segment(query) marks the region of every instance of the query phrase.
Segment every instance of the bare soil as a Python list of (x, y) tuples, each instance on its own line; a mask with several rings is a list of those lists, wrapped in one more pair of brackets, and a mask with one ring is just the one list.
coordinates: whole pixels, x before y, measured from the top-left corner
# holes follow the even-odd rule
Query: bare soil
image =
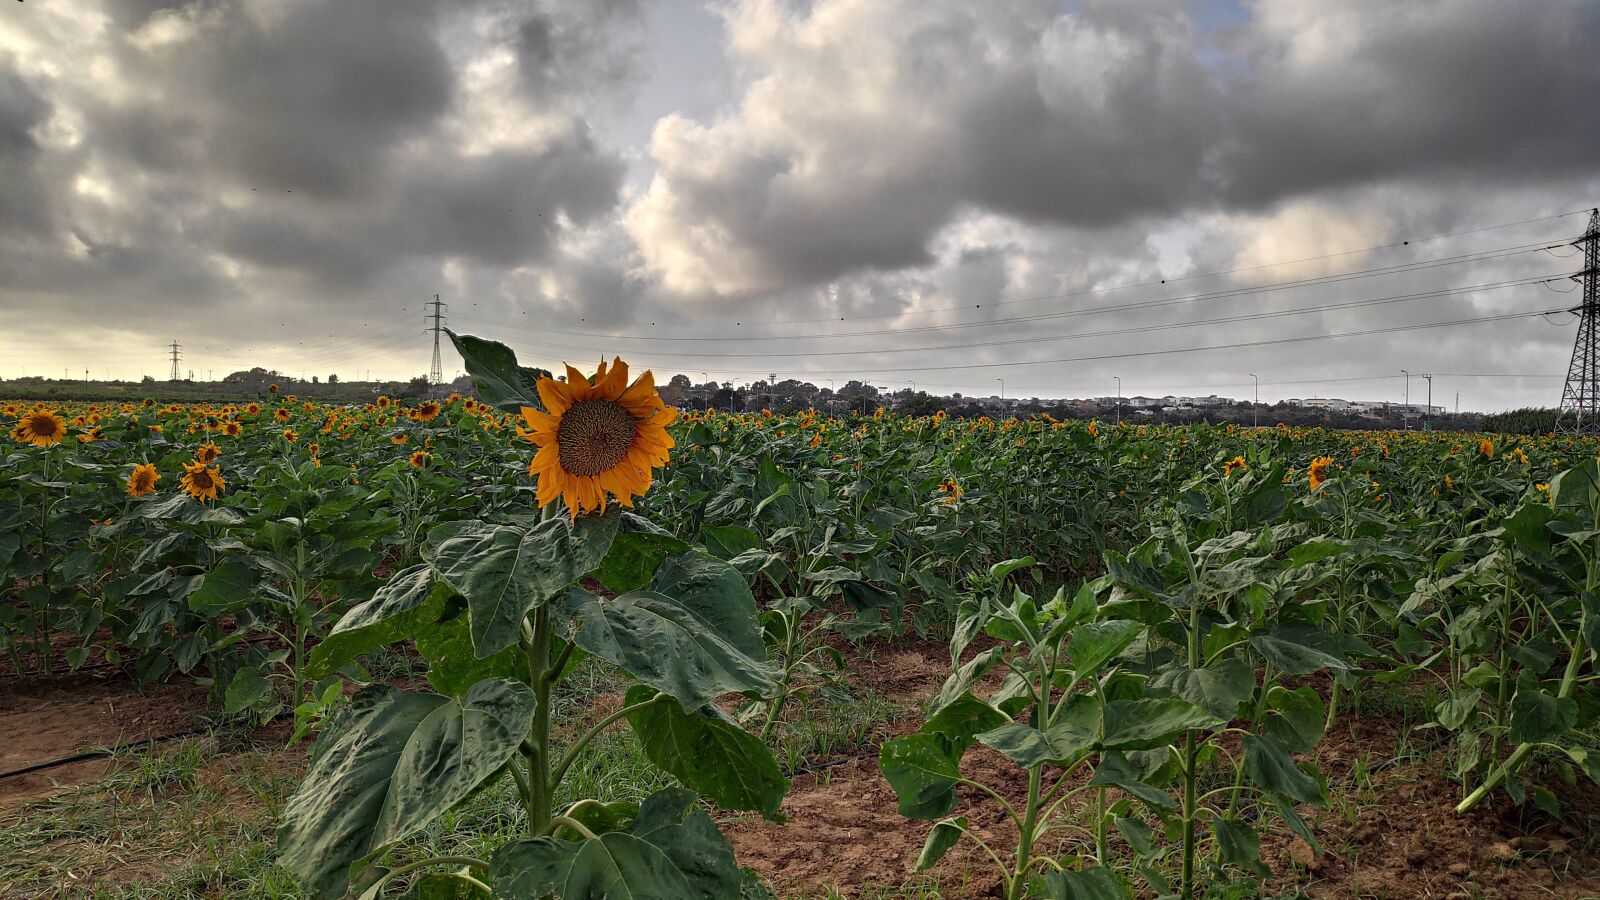
[[(109, 748), (160, 737), (194, 728), (208, 709), (205, 689), (186, 680), (140, 687), (113, 669), (98, 672), (2, 679), (0, 688), (0, 772), (7, 772), (97, 748)], [(105, 756), (0, 779), (0, 811), (48, 795), (58, 789), (94, 780), (105, 774), (111, 761)]]
[[(1460, 817), (1452, 811), (1461, 794), (1442, 759), (1400, 757), (1409, 726), (1376, 714), (1337, 723), (1314, 755), (1336, 798), (1333, 810), (1301, 809), (1320, 840), (1322, 853), (1278, 830), (1263, 837), (1263, 856), (1274, 873), (1269, 893), (1298, 891), (1313, 898), (1429, 898), (1600, 897), (1600, 834), (1580, 818), (1563, 823), (1501, 798)], [(765, 877), (779, 896), (814, 898), (834, 893), (847, 898), (902, 895), (978, 898), (997, 895), (998, 870), (972, 842), (962, 841), (929, 874), (912, 871), (932, 823), (900, 817), (895, 795), (879, 771), (875, 746), (812, 762), (794, 777), (781, 825), (742, 815), (722, 821), (740, 862)], [(0, 772), (83, 749), (154, 737), (193, 727), (208, 708), (203, 689), (189, 682), (139, 688), (117, 674), (0, 679)], [(939, 688), (950, 668), (946, 646), (929, 642), (879, 640), (845, 654), (853, 660), (852, 680), (903, 707), (909, 716), (873, 735), (878, 740), (918, 727), (922, 702)], [(69, 784), (93, 781), (105, 772), (105, 759), (0, 780), (0, 812)], [(958, 810), (993, 847), (1012, 848), (1017, 834), (995, 800), (978, 792), (962, 790)], [(986, 748), (976, 748), (965, 759), (964, 771), (1016, 803), (1026, 792), (1024, 773)], [(241, 817), (261, 812), (236, 789), (235, 757), (220, 751), (197, 777), (217, 795), (237, 799)], [(1587, 783), (1560, 792), (1570, 810), (1600, 810), (1600, 791)], [(1042, 851), (1061, 854), (1088, 849), (1082, 837), (1063, 830)], [(293, 769), (301, 764), (305, 746), (272, 754), (275, 764)], [(621, 700), (611, 693), (596, 696), (588, 715), (597, 718)]]

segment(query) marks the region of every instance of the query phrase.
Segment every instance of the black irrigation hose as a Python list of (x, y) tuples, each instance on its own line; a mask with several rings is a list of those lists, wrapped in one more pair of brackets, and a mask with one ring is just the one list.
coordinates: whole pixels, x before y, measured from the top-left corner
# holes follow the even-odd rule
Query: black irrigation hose
[(111, 756), (146, 745), (152, 745), (181, 738), (194, 736), (209, 731), (209, 726), (197, 726), (192, 728), (152, 738), (141, 739), (117, 745), (113, 747), (93, 749), (29, 765), (0, 773), (0, 780), (11, 778), (103, 756)]

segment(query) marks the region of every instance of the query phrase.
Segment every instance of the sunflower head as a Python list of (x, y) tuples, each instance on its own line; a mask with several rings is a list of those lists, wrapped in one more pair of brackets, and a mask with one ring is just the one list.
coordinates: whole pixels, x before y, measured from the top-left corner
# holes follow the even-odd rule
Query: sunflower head
[(217, 468), (209, 467), (204, 463), (196, 461), (184, 464), (185, 473), (180, 480), (183, 492), (197, 500), (213, 500), (219, 497), (226, 485)]
[(13, 436), (17, 441), (39, 447), (48, 447), (60, 443), (67, 433), (66, 422), (61, 416), (50, 410), (39, 408), (24, 414), (13, 429)]
[(411, 454), (408, 460), (408, 464), (413, 467), (418, 469), (423, 468), (431, 457), (431, 454), (423, 450), (417, 450)]
[(438, 417), (441, 411), (440, 403), (433, 401), (425, 401), (419, 405), (413, 414), (414, 420), (420, 422), (429, 422)]
[(1326, 480), (1328, 470), (1332, 465), (1334, 461), (1331, 456), (1319, 456), (1313, 460), (1309, 468), (1308, 475), (1309, 486), (1313, 490), (1319, 489)]
[(538, 480), (536, 499), (541, 508), (561, 497), (572, 516), (606, 508), (608, 494), (630, 509), (633, 497), (644, 494), (651, 482), (653, 469), (667, 464), (674, 441), (665, 431), (677, 412), (665, 406), (654, 386), (653, 374), (647, 370), (630, 384), (628, 365), (616, 357), (609, 367), (602, 361), (592, 381), (568, 365), (566, 382), (541, 377), (536, 386), (546, 411), (523, 407), (521, 411), (527, 429), (520, 434), (540, 447), (528, 469)]
[(239, 437), (242, 432), (242, 427), (238, 422), (230, 421), (223, 424), (222, 429), (223, 433), (228, 437), (233, 438)]
[(1248, 468), (1246, 461), (1242, 456), (1236, 456), (1224, 463), (1224, 477), (1232, 476), (1237, 471), (1242, 471)]
[(126, 494), (136, 497), (146, 495), (154, 492), (161, 477), (154, 464), (144, 463), (136, 465), (128, 478), (125, 490)]
[(197, 449), (195, 456), (196, 461), (205, 464), (209, 464), (221, 456), (221, 450), (215, 442), (208, 442)]

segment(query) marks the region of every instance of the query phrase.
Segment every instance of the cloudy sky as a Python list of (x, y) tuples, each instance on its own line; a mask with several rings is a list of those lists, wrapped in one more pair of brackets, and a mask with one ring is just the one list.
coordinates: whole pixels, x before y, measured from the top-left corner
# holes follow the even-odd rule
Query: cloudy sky
[(1060, 397), (1179, 393), (1250, 395), (1255, 372), (1262, 397), (1401, 398), (1401, 369), (1433, 373), (1434, 402), (1475, 410), (1557, 402), (1574, 335), (1571, 246), (1600, 198), (1600, 4), (1587, 0), (726, 0), (201, 0), (9, 0), (0, 14), (0, 374), (166, 375), (166, 345), (175, 339), (198, 378), (259, 364), (297, 375), (409, 377), (429, 366), (422, 305), (438, 292), (456, 329), (508, 342), (527, 363), (591, 363), (605, 353), (698, 381), (793, 377), (990, 395)]

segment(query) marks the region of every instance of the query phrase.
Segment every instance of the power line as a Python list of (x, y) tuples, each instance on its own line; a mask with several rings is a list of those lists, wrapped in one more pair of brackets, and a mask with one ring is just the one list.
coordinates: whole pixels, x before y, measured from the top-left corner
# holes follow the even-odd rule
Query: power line
[[(1344, 301), (1286, 310), (1267, 311), (1184, 322), (1164, 323), (1059, 335), (1036, 336), (954, 344), (907, 347), (791, 352), (724, 353), (700, 351), (691, 353), (653, 352), (652, 357), (691, 358), (804, 358), (961, 350), (1136, 334), (1221, 324), (1230, 324), (1399, 303), (1538, 284), (1567, 279), (1566, 274), (1498, 282), (1359, 300)], [(530, 345), (542, 348), (591, 352), (600, 348), (526, 341)]]
[[(899, 335), (1007, 325), (1099, 314), (1132, 311), (1217, 299), (1228, 299), (1282, 290), (1328, 285), (1398, 273), (1421, 271), (1472, 262), (1481, 262), (1541, 251), (1552, 244), (1546, 240), (1536, 243), (1342, 273), (1120, 304), (1115, 304), (997, 319), (877, 330), (776, 335), (699, 336), (682, 337), (565, 331), (464, 315), (456, 316), (461, 320), (549, 334), (621, 340), (692, 342), (760, 341), (817, 339), (834, 340), (846, 337)], [(1095, 289), (1034, 299), (1056, 299), (1098, 293)]]

